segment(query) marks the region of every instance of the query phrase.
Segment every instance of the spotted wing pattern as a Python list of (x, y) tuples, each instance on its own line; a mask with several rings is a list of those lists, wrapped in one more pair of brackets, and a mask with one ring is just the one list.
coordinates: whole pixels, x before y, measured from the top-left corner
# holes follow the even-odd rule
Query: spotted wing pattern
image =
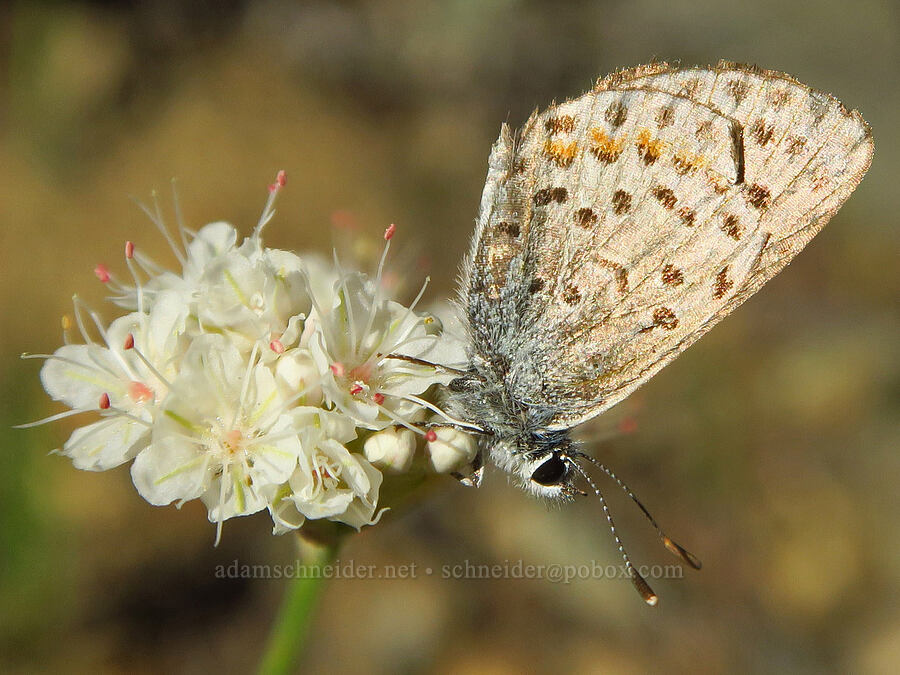
[(770, 279), (820, 230), (863, 178), (874, 150), (868, 127), (857, 112), (783, 74), (724, 62), (717, 67), (684, 69), (658, 64), (621, 72), (601, 80), (591, 92), (532, 116), (515, 142), (505, 126), (493, 151), (475, 239), (463, 282), (463, 300), (468, 310), (475, 352), (504, 380), (514, 399), (555, 410), (552, 427), (567, 428), (594, 416), (626, 397)]

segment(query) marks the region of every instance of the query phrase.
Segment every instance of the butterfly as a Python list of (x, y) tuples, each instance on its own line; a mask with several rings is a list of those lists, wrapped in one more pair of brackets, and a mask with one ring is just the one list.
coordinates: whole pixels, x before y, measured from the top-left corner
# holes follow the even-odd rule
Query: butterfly
[[(580, 493), (575, 481), (583, 478), (600, 499), (618, 548), (638, 591), (648, 604), (655, 605), (658, 597), (629, 561), (601, 492), (584, 467), (591, 463), (607, 473), (642, 508), (667, 547), (696, 569), (701, 562), (665, 535), (628, 487), (603, 464), (581, 451), (569, 436), (572, 428), (598, 415), (628, 396), (772, 278), (810, 241), (851, 194), (870, 166), (874, 146), (869, 128), (858, 112), (782, 73), (722, 61), (714, 67), (679, 68), (660, 62), (618, 72), (599, 80), (589, 93), (533, 114), (516, 135), (505, 123), (492, 149), (475, 232), (462, 270), (459, 296), (468, 342), (469, 368), (448, 385), (448, 411), (482, 433), (480, 449), (493, 464), (512, 475), (523, 488), (541, 497), (566, 500)], [(466, 483), (480, 484), (483, 462), (479, 456)]]

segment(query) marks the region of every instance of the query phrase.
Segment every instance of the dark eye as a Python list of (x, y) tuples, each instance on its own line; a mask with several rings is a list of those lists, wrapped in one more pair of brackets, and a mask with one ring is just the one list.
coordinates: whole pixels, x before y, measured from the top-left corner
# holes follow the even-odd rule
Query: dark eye
[(552, 455), (533, 472), (530, 479), (536, 483), (548, 486), (559, 484), (561, 480), (565, 475), (567, 470), (566, 463), (556, 455)]

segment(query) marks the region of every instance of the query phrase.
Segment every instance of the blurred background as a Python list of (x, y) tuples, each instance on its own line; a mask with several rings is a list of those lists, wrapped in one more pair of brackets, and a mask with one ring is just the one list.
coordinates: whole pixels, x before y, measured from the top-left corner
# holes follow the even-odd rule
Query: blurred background
[[(653, 583), (661, 606), (647, 609), (627, 581), (443, 580), (335, 581), (325, 589), (303, 670), (387, 673), (842, 671), (884, 673), (900, 669), (900, 387), (897, 175), (900, 170), (900, 5), (889, 0), (802, 2), (767, 0), (568, 2), (442, 0), (158, 2), (11, 2), (0, 8), (0, 398), (0, 671), (241, 672), (254, 668), (284, 587), (281, 581), (216, 580), (216, 564), (292, 561), (292, 540), (272, 537), (267, 515), (229, 521), (219, 548), (201, 505), (157, 509), (139, 499), (126, 468), (102, 474), (83, 473), (47, 451), (62, 444), (72, 427), (64, 422), (22, 432), (9, 426), (58, 412), (39, 387), (37, 362), (16, 359), (21, 352), (52, 352), (61, 342), (59, 322), (75, 291), (99, 307), (104, 294), (90, 271), (99, 260), (117, 268), (125, 238), (170, 263), (165, 245), (133, 202), (159, 189), (166, 210), (173, 176), (190, 226), (225, 218), (249, 233), (263, 206), (266, 185), (282, 167), (290, 179), (266, 238), (271, 246), (328, 253), (336, 238), (375, 242), (387, 223), (397, 222), (405, 248), (393, 266), (417, 288), (427, 266), (434, 302), (448, 295), (476, 215), (488, 151), (502, 121), (520, 125), (533, 108), (582, 93), (600, 74), (656, 59), (705, 64), (725, 58), (783, 70), (859, 109), (873, 127), (877, 153), (869, 174), (845, 207), (789, 269), (629, 400), (583, 431), (598, 455), (630, 483), (669, 532), (704, 560), (704, 571)], [(595, 499), (549, 510), (490, 472), (482, 489), (469, 491), (448, 479), (419, 504), (350, 539), (340, 558), (361, 564), (415, 563), (422, 568), (457, 563), (618, 564), (619, 560)], [(674, 563), (627, 500), (610, 488), (607, 493), (632, 556), (640, 564)]]

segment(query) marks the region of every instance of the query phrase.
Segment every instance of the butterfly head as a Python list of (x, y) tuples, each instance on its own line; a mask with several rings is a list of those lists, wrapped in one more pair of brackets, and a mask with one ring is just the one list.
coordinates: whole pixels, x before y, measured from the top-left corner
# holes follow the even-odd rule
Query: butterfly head
[(492, 457), (497, 464), (516, 477), (521, 487), (539, 497), (565, 501), (570, 500), (575, 496), (583, 493), (574, 486), (574, 479), (577, 475), (573, 468), (573, 460), (569, 453), (574, 450), (572, 441), (566, 435), (554, 434), (530, 434), (516, 439), (499, 440), (492, 445), (491, 452)]

